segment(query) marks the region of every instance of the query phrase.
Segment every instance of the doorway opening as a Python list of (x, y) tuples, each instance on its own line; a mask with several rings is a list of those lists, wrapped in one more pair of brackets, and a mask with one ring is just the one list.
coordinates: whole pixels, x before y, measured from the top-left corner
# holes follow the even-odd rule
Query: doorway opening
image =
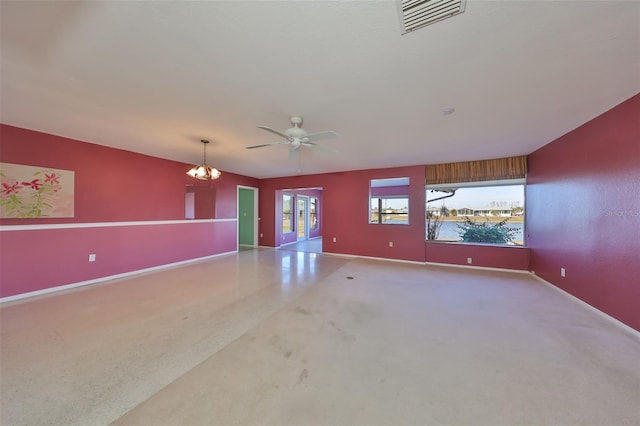
[(276, 205), (276, 229), (277, 234), (276, 239), (280, 241), (279, 247), (289, 250), (322, 253), (322, 187), (300, 188), (284, 189), (277, 191), (276, 198), (279, 202)]

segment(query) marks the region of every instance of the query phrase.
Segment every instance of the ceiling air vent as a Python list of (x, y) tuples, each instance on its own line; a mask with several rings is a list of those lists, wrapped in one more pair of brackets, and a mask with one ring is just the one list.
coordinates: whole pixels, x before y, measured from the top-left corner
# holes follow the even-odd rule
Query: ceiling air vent
[(401, 23), (401, 32), (404, 34), (436, 22), (464, 12), (466, 0), (397, 0)]

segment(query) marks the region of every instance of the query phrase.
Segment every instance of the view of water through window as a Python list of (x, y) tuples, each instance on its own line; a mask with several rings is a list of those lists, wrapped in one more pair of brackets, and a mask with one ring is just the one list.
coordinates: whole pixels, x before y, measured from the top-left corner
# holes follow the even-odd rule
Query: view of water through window
[(427, 202), (425, 216), (428, 240), (458, 242), (524, 245), (525, 241), (524, 234), (524, 184), (516, 185), (427, 189)]
[[(438, 240), (455, 241), (461, 240), (457, 224), (460, 222), (456, 221), (443, 221), (439, 233)], [(507, 222), (506, 226), (516, 229), (517, 231), (514, 236), (514, 242), (524, 242), (524, 223), (520, 222)]]

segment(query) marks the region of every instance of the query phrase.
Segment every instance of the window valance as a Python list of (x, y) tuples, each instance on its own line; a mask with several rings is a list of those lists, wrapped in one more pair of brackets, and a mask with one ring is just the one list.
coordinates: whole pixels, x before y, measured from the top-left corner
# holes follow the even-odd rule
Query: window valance
[(505, 158), (441, 164), (429, 165), (426, 166), (426, 184), (429, 185), (466, 182), (488, 181), (525, 178), (527, 170), (527, 156), (518, 156)]

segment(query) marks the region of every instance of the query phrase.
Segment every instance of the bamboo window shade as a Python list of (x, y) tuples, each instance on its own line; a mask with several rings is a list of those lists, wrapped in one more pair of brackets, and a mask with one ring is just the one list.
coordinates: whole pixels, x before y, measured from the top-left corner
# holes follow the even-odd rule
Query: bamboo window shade
[(527, 156), (518, 156), (498, 159), (428, 165), (426, 167), (426, 185), (468, 182), (474, 182), (525, 178), (527, 170)]

